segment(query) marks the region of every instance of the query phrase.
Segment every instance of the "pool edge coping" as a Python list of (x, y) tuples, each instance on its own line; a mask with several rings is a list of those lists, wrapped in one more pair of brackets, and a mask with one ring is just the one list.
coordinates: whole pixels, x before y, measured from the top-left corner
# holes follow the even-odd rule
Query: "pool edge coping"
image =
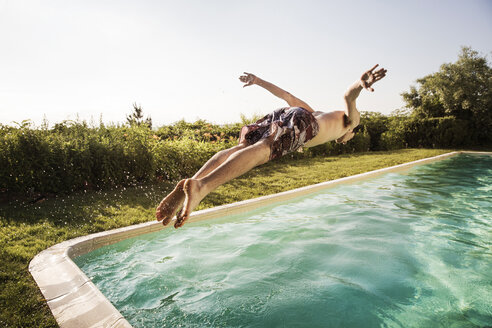
[[(63, 328), (68, 327), (132, 327), (131, 325), (76, 264), (72, 259), (101, 247), (143, 234), (161, 230), (169, 227), (164, 227), (160, 222), (152, 221), (101, 232), (79, 237), (56, 244), (37, 254), (29, 263), (29, 271), (39, 287), (59, 326)], [(466, 151), (455, 151), (439, 155), (375, 170), (282, 192), (197, 211), (191, 214), (188, 222), (195, 222), (208, 219), (243, 213), (267, 205), (282, 202), (342, 184), (362, 180), (386, 173), (405, 170), (417, 165), (425, 164), (455, 156), (463, 153), (474, 154), (492, 155), (492, 152)]]

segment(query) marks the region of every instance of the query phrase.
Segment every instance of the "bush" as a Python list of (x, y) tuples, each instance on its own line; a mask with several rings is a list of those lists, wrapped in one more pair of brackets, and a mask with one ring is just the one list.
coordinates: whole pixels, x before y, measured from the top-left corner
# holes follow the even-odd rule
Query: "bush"
[(222, 125), (211, 124), (203, 120), (199, 120), (193, 123), (189, 123), (182, 120), (172, 125), (160, 127), (155, 134), (164, 140), (176, 140), (184, 137), (206, 142), (211, 142), (209, 141), (232, 143), (236, 142), (239, 136), (240, 131), (243, 124), (239, 123)]
[[(66, 121), (55, 125), (52, 129), (43, 128), (37, 129), (28, 122), (24, 122), (17, 127), (0, 126), (0, 192), (13, 192), (30, 193), (34, 192), (47, 193), (68, 192), (90, 188), (97, 189), (112, 186), (125, 186), (153, 181), (157, 179), (174, 180), (190, 176), (210, 157), (216, 152), (229, 147), (237, 142), (239, 128), (233, 125), (221, 127), (212, 125), (202, 121), (191, 124), (180, 122), (167, 130), (177, 131), (178, 135), (163, 140), (160, 136), (146, 125), (120, 126), (108, 126), (90, 127), (84, 122)], [(209, 132), (197, 134), (196, 129)]]
[[(88, 189), (98, 189), (114, 186), (123, 186), (160, 180), (176, 180), (191, 176), (215, 153), (236, 144), (243, 123), (230, 124), (221, 126), (202, 121), (191, 123), (180, 121), (173, 125), (162, 127), (153, 132), (146, 124), (127, 126), (107, 126), (89, 127), (86, 122), (65, 121), (55, 125), (51, 130), (46, 127), (36, 128), (26, 121), (17, 127), (0, 126), (0, 191), (28, 193), (36, 192), (45, 193), (57, 193)], [(332, 142), (289, 155), (292, 158), (349, 153), (369, 150), (371, 139), (366, 127), (345, 145), (337, 144)]]
[(187, 177), (191, 177), (212, 155), (221, 150), (228, 148), (231, 144), (223, 142), (217, 142), (213, 143), (209, 142), (199, 141), (189, 138), (182, 138), (175, 140), (170, 140), (157, 143), (154, 147), (153, 152), (156, 163), (156, 174), (159, 180), (175, 180)]
[(377, 112), (362, 112), (361, 117), (360, 126), (366, 129), (369, 135), (370, 139), (370, 143), (369, 150), (382, 150), (381, 142), (381, 138), (382, 134), (388, 130), (389, 117)]
[[(240, 130), (244, 123), (252, 123), (243, 117), (243, 123), (217, 125), (201, 120), (191, 123), (181, 121), (154, 131), (144, 124), (127, 126), (105, 126), (89, 127), (86, 122), (64, 121), (49, 129), (45, 126), (37, 129), (28, 120), (15, 127), (0, 125), (0, 192), (7, 193), (17, 192), (26, 193), (57, 193), (88, 189), (98, 189), (114, 186), (123, 186), (160, 180), (175, 180), (192, 176), (214, 153), (237, 144)], [(478, 137), (469, 122), (452, 117), (432, 118), (419, 118), (407, 115), (394, 115), (387, 117), (377, 113), (363, 113), (360, 126), (354, 138), (345, 145), (330, 142), (290, 154), (288, 158), (296, 158), (334, 155), (383, 149), (394, 149), (408, 147), (462, 147), (476, 144)]]
[(463, 147), (477, 144), (477, 137), (475, 132), (471, 127), (471, 122), (451, 117), (428, 118), (406, 117), (393, 117), (389, 122), (389, 130), (383, 133), (381, 137), (381, 145), (383, 149), (395, 149), (407, 147), (423, 147), (434, 148)]

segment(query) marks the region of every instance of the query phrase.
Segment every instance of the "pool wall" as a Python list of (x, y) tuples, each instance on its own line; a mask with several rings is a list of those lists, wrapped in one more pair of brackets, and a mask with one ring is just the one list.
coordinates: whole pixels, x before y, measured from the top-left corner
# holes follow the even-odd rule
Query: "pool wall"
[[(69, 240), (55, 245), (37, 254), (30, 263), (29, 270), (37, 283), (60, 327), (132, 327), (129, 323), (71, 259), (90, 252), (103, 246), (112, 244), (135, 236), (160, 230), (166, 228), (159, 222), (153, 221), (117, 229), (93, 234)], [(449, 153), (360, 174), (279, 193), (199, 211), (192, 213), (188, 222), (195, 222), (208, 219), (237, 214), (275, 203), (281, 202), (342, 184), (374, 177), (381, 174), (405, 170), (413, 166), (424, 164), (440, 160), (463, 153), (492, 155), (492, 152), (468, 152), (463, 151)]]

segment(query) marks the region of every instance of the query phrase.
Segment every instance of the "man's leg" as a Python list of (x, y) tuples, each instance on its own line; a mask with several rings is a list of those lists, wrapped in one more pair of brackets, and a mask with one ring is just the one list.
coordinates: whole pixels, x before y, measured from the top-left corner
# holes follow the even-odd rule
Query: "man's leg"
[(184, 184), (185, 199), (183, 208), (179, 214), (175, 226), (177, 228), (182, 226), (194, 209), (206, 195), (219, 186), (247, 172), (257, 166), (267, 162), (269, 160), (271, 149), (270, 151), (271, 140), (265, 139), (250, 146), (248, 146), (232, 154), (219, 166), (207, 175), (203, 177), (187, 179)]
[[(166, 196), (157, 207), (156, 212), (156, 217), (158, 221), (163, 221), (163, 225), (167, 225), (185, 200), (185, 195), (183, 189), (185, 181), (183, 178), (176, 186), (173, 191)], [(221, 151), (217, 153), (208, 160), (192, 178), (197, 179), (202, 178), (211, 172), (219, 166), (233, 154), (238, 151), (245, 148), (247, 145), (243, 143), (233, 147)]]
[(229, 158), (233, 154), (238, 151), (247, 147), (247, 144), (243, 143), (227, 149), (218, 152), (207, 161), (196, 173), (192, 178), (197, 179), (204, 177), (214, 170)]

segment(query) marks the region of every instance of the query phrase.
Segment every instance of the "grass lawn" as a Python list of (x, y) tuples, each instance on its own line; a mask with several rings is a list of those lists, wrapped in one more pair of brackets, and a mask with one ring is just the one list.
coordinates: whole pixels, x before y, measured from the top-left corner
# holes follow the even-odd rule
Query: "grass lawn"
[[(28, 202), (16, 201), (0, 204), (0, 326), (33, 327), (58, 327), (39, 289), (28, 271), (29, 261), (39, 252), (57, 243), (79, 236), (148, 221), (154, 219), (155, 207), (166, 193), (174, 187), (170, 182), (155, 185), (137, 186), (130, 188), (81, 193), (56, 197), (34, 204)], [(433, 149), (407, 149), (388, 152), (376, 152), (295, 160), (285, 158), (263, 165), (219, 188), (204, 199), (198, 209), (206, 208), (292, 189), (420, 159), (445, 153), (451, 150)]]

